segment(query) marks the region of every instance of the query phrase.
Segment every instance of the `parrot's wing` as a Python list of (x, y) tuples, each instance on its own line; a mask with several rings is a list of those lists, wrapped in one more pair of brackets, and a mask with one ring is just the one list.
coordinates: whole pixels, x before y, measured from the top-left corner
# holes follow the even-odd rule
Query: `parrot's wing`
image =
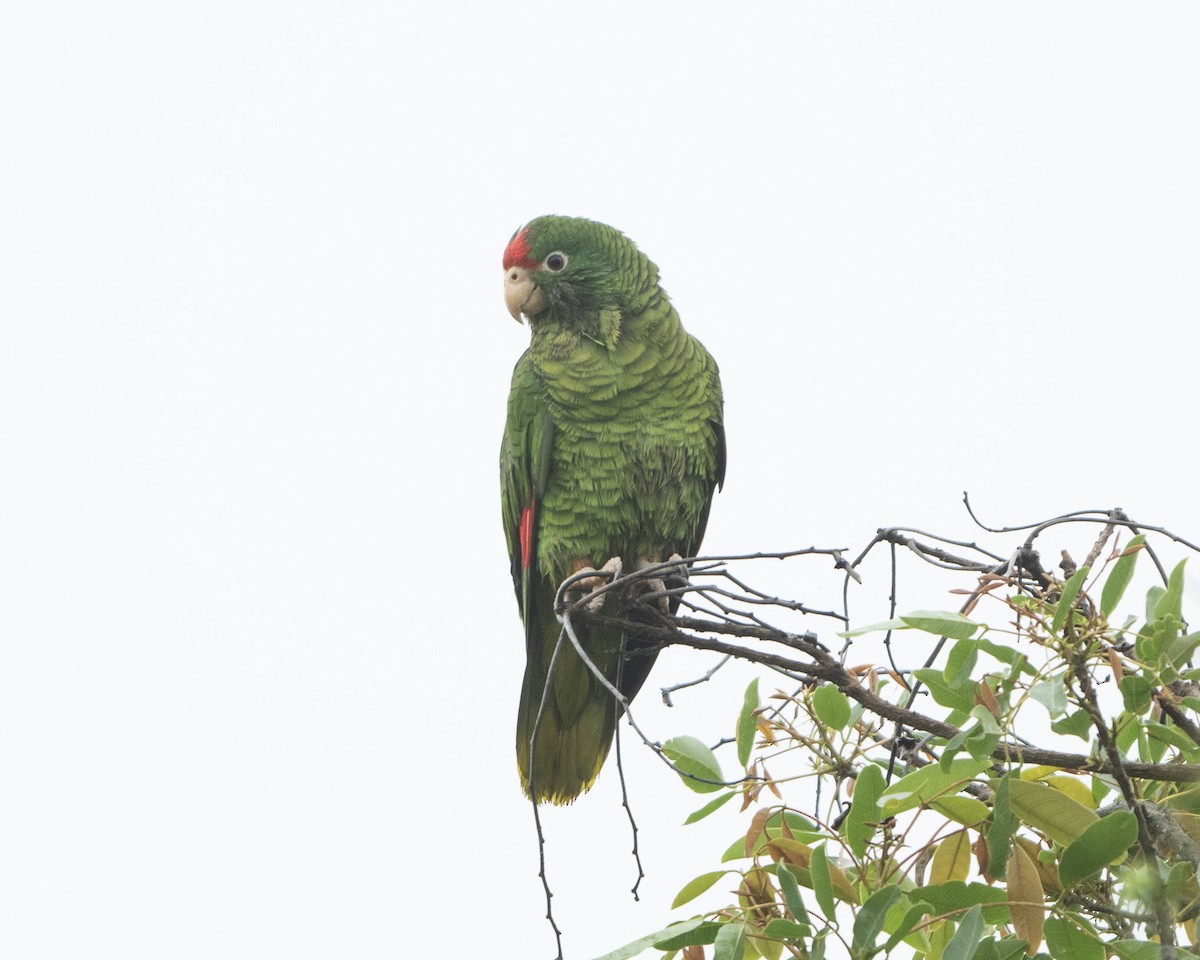
[(528, 621), (530, 584), (538, 579), (536, 544), (540, 507), (546, 487), (554, 429), (527, 351), (519, 360), (514, 370), (508, 406), (508, 416), (500, 457), (502, 501), (502, 514), (515, 590), (522, 615)]
[[(726, 466), (726, 446), (725, 433), (722, 419), (710, 420), (710, 426), (713, 432), (714, 440), (712, 467), (708, 489), (695, 529), (694, 535), (683, 552), (684, 556), (690, 557), (698, 555), (705, 531), (714, 493), (723, 486)], [(677, 601), (672, 608), (672, 613), (678, 605)]]
[[(524, 623), (526, 663), (517, 722), (517, 760), (523, 789), (539, 802), (568, 803), (594, 782), (611, 744), (617, 713), (615, 704), (572, 650), (556, 662), (553, 654), (560, 641), (560, 626), (553, 612), (556, 585), (538, 565), (537, 550), (541, 506), (547, 489), (555, 430), (541, 387), (527, 353), (516, 364), (509, 401), (508, 418), (501, 454), (502, 510), (516, 591)], [(555, 662), (553, 682), (549, 682), (551, 662)], [(536, 733), (536, 759), (531, 756)], [(586, 645), (588, 633), (580, 631)]]

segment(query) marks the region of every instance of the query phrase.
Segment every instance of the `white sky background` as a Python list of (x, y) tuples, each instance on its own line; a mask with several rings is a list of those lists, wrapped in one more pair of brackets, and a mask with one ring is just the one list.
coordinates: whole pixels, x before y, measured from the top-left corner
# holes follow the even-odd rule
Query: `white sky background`
[[(591, 216), (625, 229), (657, 263), (685, 322), (719, 360), (726, 388), (730, 472), (709, 524), (708, 552), (863, 545), (879, 525), (906, 524), (973, 539), (961, 492), (993, 523), (1031, 522), (1072, 508), (1116, 506), (1200, 540), (1194, 428), (1200, 235), (1200, 12), (1195, 5), (1087, 3), (981, 5), (611, 3), (600, 6), (237, 3), (8, 6), (0, 17), (0, 446), (0, 938), (5, 956), (244, 957), (551, 956), (529, 808), (517, 788), (512, 738), (524, 653), (499, 522), (496, 458), (511, 367), (528, 340), (502, 306), (500, 252), (518, 224), (546, 211)], [(661, 925), (673, 894), (746, 827), (733, 811), (683, 831), (680, 820), (701, 803), (646, 751), (626, 743), (647, 879), (640, 905), (627, 896), (634, 871), (612, 763), (590, 796), (548, 816), (550, 873), (569, 958), (592, 957)], [(684, 695), (674, 713), (657, 706), (655, 687), (702, 673), (709, 660), (664, 655), (636, 711), (653, 736), (728, 734), (746, 676)], [(814, 563), (777, 588), (818, 605), (835, 603), (841, 582)], [(863, 589), (865, 622), (888, 591), (882, 562)], [(951, 606), (953, 597), (907, 592), (908, 607)]]

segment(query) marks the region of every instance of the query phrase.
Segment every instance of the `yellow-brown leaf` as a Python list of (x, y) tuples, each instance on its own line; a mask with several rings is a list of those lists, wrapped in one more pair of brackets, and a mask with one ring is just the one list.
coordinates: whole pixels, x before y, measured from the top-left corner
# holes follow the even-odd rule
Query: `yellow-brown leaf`
[(762, 808), (756, 812), (746, 835), (744, 848), (746, 856), (753, 856), (758, 842), (767, 822), (773, 811), (769, 808)]
[(761, 868), (755, 867), (745, 874), (738, 894), (740, 905), (749, 911), (749, 918), (756, 924), (762, 927), (769, 919), (782, 915), (775, 901), (775, 891), (771, 881), (771, 875)]
[(960, 830), (944, 839), (938, 846), (931, 863), (929, 881), (932, 886), (954, 880), (964, 881), (969, 873), (971, 850), (971, 843), (968, 831)]
[(1038, 855), (1040, 849), (1039, 845), (1029, 838), (1018, 836), (1014, 838), (1017, 844), (1022, 846), (1031, 859), (1036, 869), (1044, 891), (1055, 897), (1062, 892), (1062, 887), (1059, 879), (1057, 867), (1054, 863), (1043, 862)]
[(1117, 686), (1120, 687), (1124, 676), (1122, 662), (1120, 654), (1114, 649), (1109, 647), (1106, 652)]
[(1006, 871), (1006, 880), (1010, 911), (1014, 928), (1018, 936), (1028, 941), (1027, 956), (1035, 955), (1042, 941), (1045, 909), (1043, 888), (1035, 863), (1020, 843), (1014, 845), (1009, 856)]
[(1000, 706), (994, 693), (985, 679), (977, 685), (975, 692), (975, 699), (976, 703), (983, 705), (994, 717), (999, 718), (1001, 714)]
[(990, 881), (994, 879), (988, 872), (989, 860), (989, 853), (986, 839), (981, 833), (976, 839), (972, 846), (976, 859), (978, 872)]
[[(777, 799), (782, 800), (782, 796), (772, 777), (769, 773), (764, 763), (760, 763), (761, 772), (765, 785)], [(783, 822), (786, 824), (786, 820)]]
[(1079, 780), (1070, 776), (1057, 774), (1046, 778), (1043, 782), (1076, 800), (1090, 809), (1095, 809), (1097, 805), (1089, 787)]
[(769, 847), (779, 851), (780, 856), (788, 862), (807, 869), (811, 859), (812, 851), (811, 847), (798, 841), (780, 838), (772, 841)]

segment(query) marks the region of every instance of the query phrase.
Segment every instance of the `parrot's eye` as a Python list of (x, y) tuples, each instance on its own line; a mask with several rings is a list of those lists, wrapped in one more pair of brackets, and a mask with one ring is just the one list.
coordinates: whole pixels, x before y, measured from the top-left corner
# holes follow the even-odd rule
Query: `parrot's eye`
[(548, 255), (544, 263), (546, 268), (552, 272), (558, 272), (565, 268), (567, 261), (566, 255), (560, 252), (555, 252)]

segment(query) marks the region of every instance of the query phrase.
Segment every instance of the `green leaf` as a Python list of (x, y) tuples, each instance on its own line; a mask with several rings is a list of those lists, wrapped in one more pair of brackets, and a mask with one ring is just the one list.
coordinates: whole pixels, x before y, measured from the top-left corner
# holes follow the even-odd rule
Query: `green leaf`
[(1044, 933), (1048, 951), (1055, 960), (1105, 960), (1106, 954), (1104, 945), (1093, 935), (1089, 934), (1068, 920), (1057, 918), (1050, 918), (1044, 921)]
[(1165, 895), (1170, 901), (1182, 903), (1190, 901), (1191, 897), (1187, 895), (1186, 888), (1194, 884), (1197, 877), (1196, 866), (1189, 862), (1178, 862), (1169, 871), (1164, 890)]
[(907, 625), (932, 634), (960, 640), (969, 638), (979, 631), (983, 625), (975, 622), (957, 612), (937, 611), (917, 611), (899, 617)]
[(1036, 676), (1037, 672), (1032, 666), (1024, 654), (1012, 647), (993, 642), (985, 638), (981, 638), (975, 642), (979, 649), (987, 653), (996, 659), (1013, 667), (1024, 673)]
[(1122, 554), (1115, 563), (1105, 582), (1101, 597), (1101, 611), (1106, 618), (1115, 610), (1132, 578), (1137, 558), (1145, 541), (1145, 536), (1140, 534), (1131, 539)]
[(924, 932), (911, 933), (917, 924), (929, 913), (929, 906), (921, 901), (908, 907), (903, 913), (899, 913), (899, 905), (889, 912), (885, 928), (891, 935), (883, 948), (883, 953), (886, 958), (900, 942), (908, 938), (907, 942), (922, 952), (927, 952), (929, 944)]
[[(706, 924), (705, 920), (693, 919), (672, 924), (664, 929), (644, 936), (597, 958), (594, 960), (630, 960), (650, 948), (655, 947), (666, 939), (687, 934)], [(711, 939), (703, 942), (710, 943)], [(669, 946), (665, 949), (674, 949)]]
[(977, 950), (984, 925), (981, 905), (975, 905), (962, 917), (953, 936), (943, 951), (942, 960), (971, 960)]
[(1166, 656), (1174, 666), (1181, 667), (1191, 658), (1196, 649), (1200, 644), (1200, 631), (1182, 636), (1177, 637), (1167, 645)]
[(1169, 576), (1167, 590), (1157, 601), (1154, 611), (1154, 619), (1169, 617), (1182, 622), (1182, 602), (1184, 569), (1186, 562), (1186, 558), (1178, 563)]
[(825, 845), (821, 844), (813, 849), (809, 865), (810, 877), (814, 893), (823, 914), (828, 921), (833, 922), (835, 918), (835, 910), (832, 880), (829, 869)]
[(918, 807), (944, 794), (956, 793), (961, 786), (992, 765), (990, 759), (957, 758), (945, 770), (940, 764), (930, 764), (906, 775), (886, 788), (881, 795), (881, 804), (884, 814), (890, 816)]
[(948, 881), (941, 884), (926, 886), (914, 891), (914, 895), (931, 906), (930, 913), (937, 915), (965, 910), (977, 904), (982, 905), (984, 921), (993, 924), (1008, 922), (1010, 915), (1007, 905), (1007, 892), (1003, 889), (975, 882)]
[(786, 904), (797, 922), (806, 926), (810, 925), (809, 917), (800, 892), (797, 877), (793, 872), (790, 865), (781, 861), (777, 866), (776, 874), (778, 882)]
[(1143, 762), (1159, 763), (1167, 749), (1167, 744), (1159, 738), (1151, 738), (1148, 733), (1149, 721), (1139, 733), (1138, 746), (1139, 759)]
[(959, 640), (951, 649), (947, 657), (945, 666), (943, 670), (943, 678), (948, 685), (953, 687), (969, 680), (978, 658), (978, 647), (976, 643), (970, 640)]
[(1030, 696), (1045, 707), (1052, 719), (1060, 717), (1066, 712), (1067, 706), (1066, 688), (1061, 675), (1036, 683), (1029, 690)]
[(849, 631), (840, 632), (835, 635), (848, 639), (855, 638), (869, 633), (880, 632), (885, 632), (891, 630), (896, 630), (907, 629), (908, 625), (902, 619), (894, 619), (885, 621), (872, 624)]
[(713, 956), (714, 960), (742, 960), (746, 940), (745, 923), (738, 921), (723, 924), (715, 939), (714, 944)]
[(1120, 683), (1120, 689), (1126, 710), (1134, 714), (1141, 714), (1149, 707), (1152, 693), (1152, 687), (1149, 681), (1139, 674), (1128, 674), (1123, 677)]
[(966, 748), (971, 757), (978, 760), (986, 759), (990, 760), (1000, 740), (1000, 734), (987, 733), (984, 728), (978, 728), (966, 739)]
[(954, 821), (967, 826), (974, 826), (986, 819), (990, 810), (984, 802), (974, 797), (959, 795), (941, 797), (931, 802), (930, 807)]
[(915, 960), (924, 960), (925, 956), (940, 959), (952, 935), (953, 929), (953, 923), (934, 923), (927, 931), (927, 938), (929, 942), (929, 947), (928, 951), (923, 952), (923, 956)]
[(757, 727), (756, 714), (760, 704), (758, 688), (758, 678), (756, 677), (750, 683), (745, 691), (743, 703), (737, 724), (737, 750), (739, 765), (743, 768), (747, 766), (752, 750)]
[(974, 960), (1010, 960), (1026, 952), (1027, 944), (1025, 940), (1013, 937), (996, 940), (988, 938), (981, 941), (977, 946)]
[(789, 941), (805, 940), (812, 935), (811, 927), (807, 924), (799, 923), (780, 918), (776, 918), (769, 921), (764, 928), (764, 932), (767, 936)]
[[(1106, 946), (1122, 960), (1161, 960), (1162, 954), (1161, 944), (1153, 942), (1125, 940), (1121, 941), (1109, 942)], [(1179, 960), (1195, 960), (1197, 954), (1176, 946), (1176, 954)]]
[[(747, 935), (745, 950), (743, 954), (743, 960), (755, 960), (756, 957), (760, 957), (764, 960), (781, 960), (784, 946), (781, 941), (769, 939), (761, 936), (755, 936)], [(664, 957), (663, 960), (675, 960), (670, 957)]]
[(1148, 624), (1156, 619), (1156, 607), (1167, 591), (1161, 586), (1153, 585), (1147, 589), (1145, 619)]
[(687, 787), (697, 793), (711, 793), (719, 790), (726, 785), (717, 759), (709, 747), (693, 736), (679, 736), (669, 739), (662, 747), (663, 752), (673, 764)]
[(1056, 733), (1068, 736), (1073, 736), (1086, 741), (1090, 740), (1091, 724), (1091, 719), (1086, 710), (1082, 708), (1051, 723), (1051, 729)]
[(947, 768), (962, 750), (968, 737), (968, 731), (964, 729), (960, 729), (958, 733), (948, 741), (942, 752), (938, 762), (943, 768)]
[(1165, 725), (1157, 721), (1147, 720), (1145, 726), (1146, 731), (1149, 736), (1161, 742), (1178, 749), (1190, 762), (1194, 762), (1196, 752), (1200, 747), (1177, 727)]
[(1012, 779), (1009, 786), (1009, 802), (1014, 813), (1024, 823), (1061, 844), (1070, 844), (1081, 836), (1089, 826), (1097, 822), (1098, 818), (1094, 811), (1062, 792), (1044, 784)]
[(1142, 732), (1142, 721), (1136, 716), (1124, 711), (1117, 718), (1115, 725), (1116, 729), (1116, 743), (1118, 748), (1122, 753), (1126, 752), (1137, 739)]
[(1135, 640), (1135, 649), (1138, 659), (1153, 666), (1160, 666), (1165, 653), (1177, 643), (1182, 625), (1178, 619), (1170, 616), (1164, 616), (1143, 625)]
[(828, 727), (838, 730), (844, 729), (850, 719), (851, 710), (849, 700), (836, 686), (826, 683), (817, 688), (812, 697), (813, 709), (818, 719)]
[(1091, 824), (1077, 839), (1065, 847), (1059, 865), (1059, 877), (1064, 889), (1098, 872), (1106, 866), (1124, 857), (1127, 849), (1138, 839), (1138, 826), (1136, 816), (1128, 811), (1118, 810)]
[(954, 685), (947, 684), (942, 671), (930, 668), (921, 668), (913, 671), (913, 676), (924, 684), (929, 690), (934, 700), (941, 706), (968, 712), (974, 707), (974, 683), (964, 681)]
[(679, 892), (672, 903), (671, 908), (674, 909), (689, 902), (709, 889), (730, 871), (714, 871), (697, 876), (686, 884)]
[(1107, 945), (1121, 960), (1161, 960), (1162, 952), (1161, 944), (1154, 942), (1125, 940), (1112, 942)]
[(717, 810), (735, 796), (740, 795), (737, 791), (730, 791), (718, 797), (692, 813), (685, 819), (684, 825), (698, 822)]
[(888, 910), (903, 896), (898, 886), (887, 886), (875, 892), (859, 909), (854, 921), (852, 943), (852, 952), (860, 956), (869, 953), (883, 928)]
[(999, 780), (994, 788), (992, 821), (986, 831), (988, 851), (988, 860), (987, 873), (993, 877), (1003, 876), (1012, 846), (1011, 838), (1018, 824), (1018, 820), (1011, 807), (1010, 790), (1014, 778), (1004, 777)]
[(661, 931), (652, 943), (653, 948), (665, 951), (696, 945), (705, 945), (713, 943), (723, 924), (714, 921), (690, 920)]
[(594, 960), (630, 960), (655, 946), (657, 940), (673, 928), (669, 927), (665, 930), (644, 936), (597, 958)]
[(1078, 568), (1067, 581), (1063, 587), (1051, 624), (1051, 633), (1058, 634), (1066, 623), (1082, 585), (1089, 571), (1088, 566)]
[(970, 715), (978, 721), (978, 727), (971, 731), (972, 736), (977, 736), (981, 734), (990, 734), (1001, 735), (1003, 731), (996, 718), (987, 707), (978, 703), (972, 710)]
[[(745, 859), (753, 855), (745, 853), (746, 839), (744, 835), (737, 838), (726, 850), (720, 858), (720, 862), (724, 863), (740, 859)], [(759, 842), (759, 847), (765, 846), (768, 838), (762, 835)]]
[(874, 835), (881, 819), (879, 805), (880, 797), (885, 787), (885, 777), (880, 768), (871, 762), (862, 768), (857, 777), (850, 809), (843, 821), (840, 830), (853, 854), (860, 859), (864, 856), (868, 844)]

